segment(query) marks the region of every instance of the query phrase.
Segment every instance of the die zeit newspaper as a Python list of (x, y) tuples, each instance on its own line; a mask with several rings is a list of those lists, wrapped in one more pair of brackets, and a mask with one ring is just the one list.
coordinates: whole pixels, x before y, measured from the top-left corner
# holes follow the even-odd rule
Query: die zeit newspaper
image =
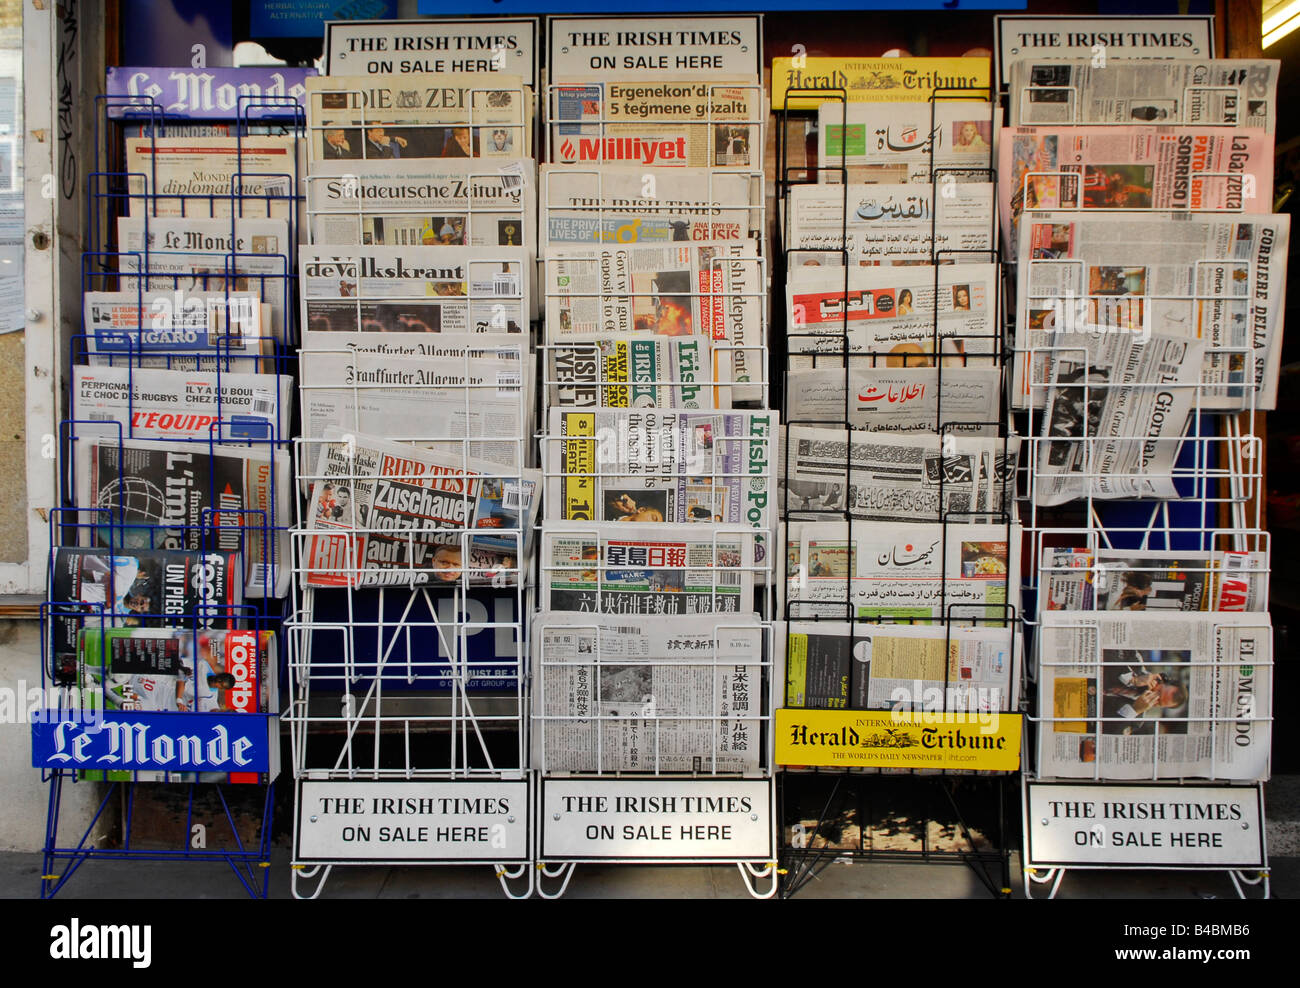
[(1158, 614), (1047, 610), (1042, 613), (1039, 673), (1039, 774), (1043, 777), (1093, 778), (1109, 780), (1204, 778), (1255, 782), (1268, 777), (1272, 702), (1272, 656), (1270, 616), (1263, 612), (1164, 615)]
[(1039, 210), (1092, 210), (1097, 209), (1206, 211), (1235, 213), (1268, 211), (1273, 201), (1273, 137), (1261, 131), (1187, 127), (1007, 127), (999, 146), (999, 201), (1006, 245), (1014, 252), (1021, 213)]
[(562, 165), (575, 164), (589, 167), (607, 164), (673, 167), (704, 167), (737, 166), (762, 170), (764, 109), (762, 88), (756, 82), (715, 80), (702, 81), (670, 80), (607, 81), (594, 79), (589, 81), (568, 80), (548, 88), (548, 119), (551, 161)]
[(1280, 64), (1277, 60), (1226, 59), (1222, 60), (1166, 59), (1111, 61), (1100, 67), (1088, 61), (1040, 61), (1021, 57), (1010, 64), (1009, 124), (1020, 125), (1089, 123), (1232, 126), (1274, 133), (1276, 124), (1276, 93)]
[(556, 522), (547, 521), (542, 530), (542, 608), (546, 610), (667, 615), (749, 611), (752, 605), (755, 580), (754, 534), (744, 528), (711, 524), (680, 525)]
[(1268, 552), (1220, 551), (1127, 550), (1047, 547), (1043, 548), (1040, 586), (1046, 589), (1041, 597), (1043, 610), (1111, 610), (1163, 612), (1172, 611), (1263, 611), (1268, 599)]
[(598, 338), (553, 344), (547, 347), (548, 381), (548, 401), (551, 406), (575, 408), (647, 408), (703, 410), (726, 406), (728, 389), (707, 386), (713, 378), (710, 340), (695, 336), (676, 338)]
[(82, 507), (80, 533), (83, 544), (128, 553), (136, 549), (162, 549), (241, 554), (245, 568), (245, 595), (249, 597), (283, 596), (288, 592), (290, 572), (290, 454), (265, 440), (248, 446), (212, 445), (202, 441), (170, 442), (88, 436), (76, 442), (76, 503)]
[(628, 616), (610, 617), (543, 611), (534, 623), (535, 686), (538, 710), (533, 719), (535, 766), (544, 772), (676, 772), (753, 774), (760, 771), (761, 719), (766, 710), (763, 688), (764, 632), (752, 614), (729, 615), (725, 621), (707, 617), (678, 618), (672, 622)]
[(537, 504), (540, 476), (536, 471), (512, 472), (500, 466), (331, 428), (325, 429), (305, 526), (300, 533), (304, 579), (307, 586), (356, 587), (442, 583), (513, 585), (520, 579)]
[(332, 76), (308, 78), (306, 97), (311, 161), (453, 158), (532, 158), (532, 92), (516, 75), (414, 74), (408, 75)]

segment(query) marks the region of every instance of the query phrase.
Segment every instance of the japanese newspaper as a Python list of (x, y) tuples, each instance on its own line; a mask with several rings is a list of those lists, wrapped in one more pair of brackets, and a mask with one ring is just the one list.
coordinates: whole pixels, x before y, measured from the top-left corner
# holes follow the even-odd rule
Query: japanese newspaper
[(1268, 599), (1268, 553), (1239, 551), (1186, 551), (1139, 549), (1128, 550), (1044, 547), (1042, 555), (1040, 607), (1047, 610), (1198, 611), (1265, 611)]
[(128, 173), (129, 215), (209, 217), (288, 217), (297, 213), (293, 208), (299, 180), (306, 170), (296, 157), (293, 137), (153, 137), (126, 139), (126, 169)]
[(992, 182), (992, 145), (1000, 120), (1000, 110), (995, 114), (984, 93), (984, 100), (937, 99), (932, 103), (823, 103), (818, 110), (818, 168), (815, 180), (826, 183), (842, 183), (844, 169), (849, 183), (878, 183), (891, 184), (943, 182), (950, 175), (954, 181)]
[(625, 617), (601, 618), (578, 614), (542, 613), (534, 624), (537, 685), (533, 748), (537, 767), (544, 772), (676, 772), (750, 774), (760, 771), (763, 631), (751, 615), (736, 615), (724, 622), (703, 617), (666, 622)]
[(1040, 776), (1112, 779), (1175, 779), (1190, 777), (1254, 781), (1268, 776), (1271, 727), (1272, 659), (1270, 618), (1266, 612), (1218, 613), (1203, 616), (1096, 612), (1044, 611), (1040, 633), (1039, 772)]
[(270, 334), (270, 307), (262, 304), (256, 292), (178, 291), (83, 292), (83, 329), (88, 363), (188, 369), (257, 372), (269, 365), (274, 346)]
[(541, 551), (541, 609), (606, 613), (669, 615), (751, 611), (756, 573), (755, 534), (740, 527), (703, 523), (688, 526), (547, 521), (543, 526)]
[(729, 406), (729, 389), (709, 386), (715, 380), (710, 340), (693, 336), (672, 338), (618, 337), (568, 341), (547, 346), (549, 405), (572, 408), (647, 408), (700, 410)]

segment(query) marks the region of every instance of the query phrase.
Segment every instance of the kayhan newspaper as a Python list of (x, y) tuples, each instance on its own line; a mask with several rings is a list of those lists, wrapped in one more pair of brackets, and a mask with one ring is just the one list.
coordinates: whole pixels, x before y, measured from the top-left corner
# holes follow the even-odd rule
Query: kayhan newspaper
[(1000, 123), (1000, 109), (995, 113), (987, 100), (937, 99), (932, 103), (823, 103), (818, 110), (818, 157), (817, 182), (843, 183), (845, 169), (849, 183), (930, 183), (951, 176), (954, 181), (991, 182), (993, 134)]
[(1255, 782), (1268, 776), (1272, 702), (1272, 640), (1269, 614), (1257, 612), (1180, 615), (1047, 611), (1042, 614), (1040, 669), (1039, 775), (1045, 777), (1115, 780), (1203, 778)]
[(635, 772), (758, 773), (760, 766), (764, 632), (751, 615), (734, 615), (723, 624), (706, 617), (680, 618), (670, 623), (624, 616), (609, 618), (556, 612), (541, 614), (534, 625), (537, 707), (533, 748), (536, 768), (547, 773)]
[(1263, 611), (1268, 599), (1268, 552), (1222, 551), (1125, 550), (1047, 547), (1043, 548), (1040, 586), (1044, 588), (1041, 607), (1048, 610), (1171, 611)]

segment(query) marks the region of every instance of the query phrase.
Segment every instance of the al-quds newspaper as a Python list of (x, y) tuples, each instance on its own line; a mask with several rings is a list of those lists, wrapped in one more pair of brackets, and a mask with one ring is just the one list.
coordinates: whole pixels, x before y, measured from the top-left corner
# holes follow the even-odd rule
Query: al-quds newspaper
[(679, 618), (671, 622), (626, 616), (602, 617), (578, 613), (542, 612), (534, 623), (535, 688), (534, 765), (545, 773), (671, 772), (753, 774), (760, 770), (764, 632), (752, 614)]
[(1165, 615), (1084, 611), (1046, 611), (1042, 613), (1039, 671), (1039, 774), (1044, 777), (1096, 778), (1110, 780), (1202, 778), (1253, 781), (1268, 777), (1271, 725), (1272, 652), (1269, 614), (1257, 612)]

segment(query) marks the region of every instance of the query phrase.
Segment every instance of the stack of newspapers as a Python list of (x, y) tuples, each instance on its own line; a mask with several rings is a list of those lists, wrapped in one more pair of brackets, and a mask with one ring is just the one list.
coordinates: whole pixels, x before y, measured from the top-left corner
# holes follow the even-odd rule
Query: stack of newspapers
[(320, 76), (307, 85), (308, 154), (305, 241), (299, 250), (302, 421), (298, 474), (307, 502), (299, 533), (299, 575), (305, 587), (367, 587), (397, 585), (518, 586), (523, 580), (540, 493), (540, 475), (529, 467), (534, 377), (529, 328), (535, 310), (536, 212), (533, 90), (517, 77), (418, 73), (400, 75)]
[(546, 493), (540, 545), (539, 615), (534, 626), (535, 762), (544, 773), (760, 773), (765, 636), (755, 600), (771, 566), (772, 468), (778, 418), (767, 406), (767, 282), (763, 249), (762, 152), (766, 108), (758, 74), (738, 77), (702, 71), (672, 79), (623, 77), (614, 70), (607, 77), (567, 76), (553, 71), (545, 102), (546, 163), (540, 180), (543, 332), (541, 451)]
[(1021, 60), (1012, 66), (1008, 127), (999, 147), (1001, 217), (1007, 251), (1017, 262), (1015, 405), (1033, 410), (1036, 474), (1033, 500), (1046, 506), (1081, 498), (1173, 498), (1183, 490), (1174, 482), (1191, 471), (1176, 464), (1185, 434), (1215, 428), (1201, 413), (1252, 412), (1276, 407), (1290, 217), (1272, 214), (1274, 139), (1278, 62), (1263, 60), (1171, 60), (1119, 62), (1100, 68), (1085, 62)]

